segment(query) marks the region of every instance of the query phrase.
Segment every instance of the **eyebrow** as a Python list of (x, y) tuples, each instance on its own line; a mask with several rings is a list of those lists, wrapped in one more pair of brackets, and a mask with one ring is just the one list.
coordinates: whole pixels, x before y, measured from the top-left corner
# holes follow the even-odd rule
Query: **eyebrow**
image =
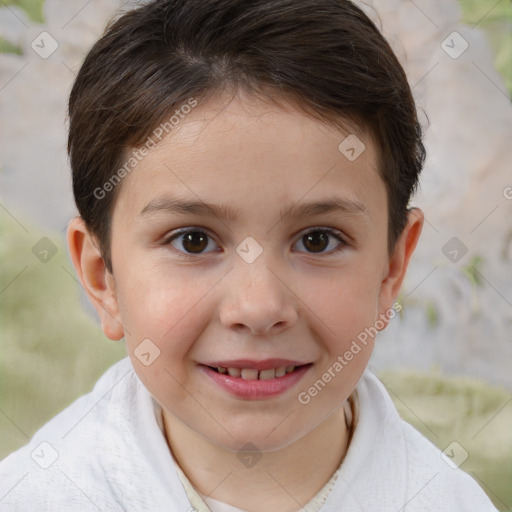
[[(194, 215), (214, 216), (224, 220), (235, 221), (238, 217), (238, 210), (227, 204), (223, 204), (217, 205), (200, 201), (190, 200), (185, 200), (168, 197), (160, 197), (152, 200), (143, 208), (138, 217), (142, 217), (162, 211), (179, 215), (196, 214)], [(367, 209), (362, 203), (338, 197), (331, 197), (320, 201), (305, 203), (299, 203), (288, 206), (280, 210), (281, 219), (288, 215), (292, 218), (312, 216), (329, 213), (343, 213), (349, 215), (360, 215), (369, 216)]]

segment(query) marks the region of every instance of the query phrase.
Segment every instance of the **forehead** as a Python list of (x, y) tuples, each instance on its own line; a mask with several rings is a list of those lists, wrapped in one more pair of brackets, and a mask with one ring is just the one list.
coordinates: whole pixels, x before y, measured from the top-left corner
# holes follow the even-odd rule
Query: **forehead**
[(277, 104), (254, 97), (241, 95), (234, 97), (221, 95), (199, 104), (187, 114), (179, 118), (168, 135), (138, 161), (132, 172), (124, 179), (114, 212), (114, 217), (135, 219), (166, 197), (180, 197), (189, 201), (224, 204), (229, 203), (237, 216), (251, 216), (251, 208), (257, 203), (265, 212), (306, 199), (310, 201), (338, 191), (345, 201), (364, 206), (370, 215), (373, 208), (381, 208), (384, 185), (377, 170), (377, 149), (370, 136), (356, 127), (342, 130), (305, 115), (286, 102)]

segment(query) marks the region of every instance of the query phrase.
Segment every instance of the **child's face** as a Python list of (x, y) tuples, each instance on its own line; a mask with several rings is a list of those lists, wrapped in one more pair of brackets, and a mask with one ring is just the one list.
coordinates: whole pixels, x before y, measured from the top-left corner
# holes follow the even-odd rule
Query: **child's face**
[[(354, 347), (359, 335), (390, 312), (421, 225), (411, 244), (399, 242), (395, 258), (387, 255), (387, 202), (385, 186), (378, 174), (376, 148), (370, 138), (360, 135), (367, 149), (352, 162), (337, 148), (347, 135), (296, 112), (242, 96), (229, 103), (219, 99), (197, 107), (126, 177), (116, 204), (112, 222), (112, 255), (114, 279), (107, 281), (113, 300), (104, 304), (124, 330), (99, 308), (105, 333), (114, 339), (124, 336), (136, 372), (167, 413), (215, 443), (236, 450), (249, 441), (261, 449), (279, 449), (311, 431), (346, 400), (364, 371), (373, 347), (372, 337)], [(276, 358), (285, 360), (269, 366), (311, 365), (286, 377), (256, 382), (215, 373), (204, 365), (246, 359), (259, 362)], [(227, 207), (236, 217), (222, 219), (197, 207), (197, 213), (182, 213), (155, 207), (173, 199)], [(284, 215), (290, 206), (298, 211), (310, 203), (338, 200), (344, 208), (311, 215)], [(173, 232), (184, 228), (202, 232), (187, 239), (180, 235), (167, 242)], [(320, 391), (307, 392), (329, 370)], [(275, 383), (285, 383), (277, 394), (271, 394)], [(339, 231), (341, 243), (328, 229)]]

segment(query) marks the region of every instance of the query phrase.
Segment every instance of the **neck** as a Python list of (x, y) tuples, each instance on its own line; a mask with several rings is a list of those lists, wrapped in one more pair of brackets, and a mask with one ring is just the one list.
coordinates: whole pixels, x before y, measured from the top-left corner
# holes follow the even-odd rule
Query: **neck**
[(346, 426), (344, 408), (340, 407), (311, 432), (294, 443), (280, 450), (264, 453), (260, 460), (251, 467), (244, 468), (237, 456), (237, 453), (213, 444), (202, 436), (189, 429), (164, 410), (163, 415), (167, 440), (175, 459), (196, 490), (202, 494), (239, 508), (253, 512), (264, 512), (278, 508), (282, 512), (293, 512), (302, 508), (316, 495), (329, 480), (340, 464), (348, 447), (349, 432)]

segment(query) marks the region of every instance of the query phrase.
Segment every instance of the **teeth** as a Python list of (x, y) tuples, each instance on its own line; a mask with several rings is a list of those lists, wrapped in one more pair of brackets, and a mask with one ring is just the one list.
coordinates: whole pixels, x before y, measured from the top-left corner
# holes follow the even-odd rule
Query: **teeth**
[(275, 369), (269, 369), (267, 370), (263, 370), (259, 372), (259, 380), (267, 380), (275, 378)]
[(255, 369), (244, 369), (234, 368), (216, 367), (219, 374), (227, 374), (233, 377), (240, 377), (246, 380), (268, 380), (285, 376), (285, 375), (294, 371), (296, 367), (294, 366), (281, 366), (276, 368), (263, 370), (259, 371)]
[(241, 377), (245, 380), (258, 380), (258, 370), (254, 369), (242, 369), (241, 372)]
[(276, 368), (275, 373), (275, 377), (283, 377), (286, 373), (286, 368), (285, 366), (281, 366), (281, 367)]
[(229, 375), (233, 377), (240, 377), (241, 373), (241, 370), (237, 368), (228, 368), (227, 370)]

